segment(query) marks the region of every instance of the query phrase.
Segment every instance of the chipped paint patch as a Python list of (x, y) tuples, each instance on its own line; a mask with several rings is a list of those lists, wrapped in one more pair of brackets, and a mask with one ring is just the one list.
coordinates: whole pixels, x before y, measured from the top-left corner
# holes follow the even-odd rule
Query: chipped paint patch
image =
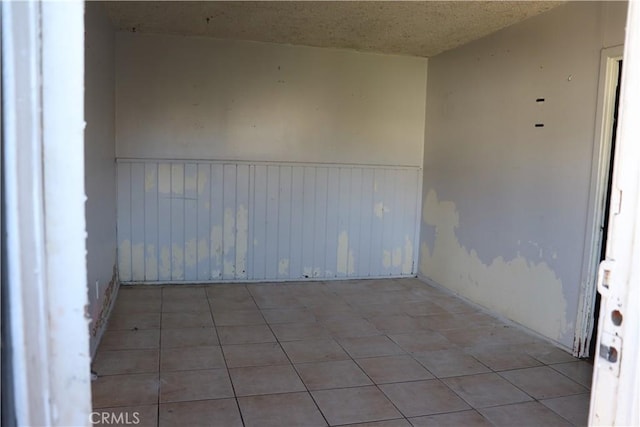
[(337, 272), (340, 274), (347, 274), (348, 270), (348, 258), (349, 240), (348, 235), (346, 231), (342, 231), (339, 235), (338, 239), (337, 258)]
[(392, 254), (392, 263), (393, 267), (400, 267), (402, 263), (402, 248), (398, 247), (399, 248), (395, 248)]
[(168, 246), (162, 246), (160, 252), (160, 266), (159, 268), (160, 278), (166, 279), (170, 279), (171, 271), (170, 252)]
[(132, 263), (132, 279), (136, 280), (140, 280), (144, 279), (145, 275), (144, 268), (145, 270), (145, 247), (144, 243), (137, 243), (132, 245), (131, 253)]
[(182, 280), (184, 277), (184, 249), (181, 245), (177, 244), (173, 244), (171, 254), (172, 255), (171, 272), (172, 279)]
[(124, 277), (131, 273), (131, 267), (132, 269), (131, 260), (131, 244), (130, 240), (126, 239), (121, 242), (118, 247), (119, 269), (123, 274)]
[(211, 228), (211, 243), (212, 253), (211, 255), (216, 265), (220, 265), (222, 261), (222, 250), (223, 234), (221, 225), (216, 225)]
[(224, 248), (224, 254), (227, 254), (231, 249), (235, 247), (235, 215), (233, 210), (227, 207), (224, 214), (224, 231), (223, 236)]
[(391, 211), (391, 209), (382, 202), (377, 202), (379, 203), (374, 204), (373, 211), (375, 216), (382, 219), (383, 218), (385, 213)]
[(278, 268), (278, 272), (279, 276), (286, 277), (288, 276), (289, 272), (289, 259), (282, 259), (279, 261)]
[(392, 261), (392, 257), (391, 252), (387, 250), (383, 250), (383, 257), (382, 264), (385, 269), (389, 269), (391, 266)]
[(497, 257), (488, 264), (484, 264), (473, 249), (469, 250), (459, 243), (455, 234), (459, 217), (455, 204), (450, 201), (439, 201), (434, 190), (429, 190), (423, 204), (423, 222), (437, 228), (436, 238), (432, 251), (423, 241), (421, 245), (420, 266), (420, 274), (495, 312), (505, 316), (554, 340), (560, 340), (571, 326), (566, 319), (567, 304), (564, 297), (562, 283), (553, 270), (544, 262), (532, 262), (519, 255), (511, 259)]
[(188, 240), (185, 244), (185, 254), (184, 254), (186, 266), (190, 267), (194, 267), (196, 264), (198, 255), (197, 252), (197, 242), (195, 238)]
[(303, 277), (313, 277), (313, 271), (311, 267), (304, 267), (303, 270)]
[(414, 256), (413, 243), (409, 236), (405, 236), (404, 257), (404, 261), (402, 265), (402, 274), (411, 274), (413, 269), (413, 258)]
[(248, 243), (248, 211), (242, 204), (238, 208), (236, 215), (236, 239), (237, 243), (236, 248), (236, 258), (235, 267), (239, 277), (246, 277), (246, 266)]
[(211, 275), (211, 276), (213, 279), (217, 279), (221, 278), (222, 274), (220, 270), (212, 270)]
[(146, 262), (145, 260), (146, 268), (145, 279), (150, 280), (157, 280), (158, 268), (158, 261), (155, 244), (147, 244), (146, 247)]

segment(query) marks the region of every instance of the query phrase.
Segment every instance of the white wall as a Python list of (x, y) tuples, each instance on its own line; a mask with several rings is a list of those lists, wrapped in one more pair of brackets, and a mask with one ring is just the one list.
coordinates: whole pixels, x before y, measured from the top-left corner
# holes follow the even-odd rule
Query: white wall
[(116, 192), (115, 149), (115, 34), (101, 3), (87, 2), (85, 16), (85, 119), (87, 123), (85, 133), (85, 186), (87, 197), (86, 207), (87, 241), (87, 274), (91, 338), (91, 350), (94, 355), (117, 286), (116, 265)]
[[(421, 277), (444, 286), (567, 347), (572, 348), (580, 287), (591, 169), (601, 47), (623, 43), (625, 3), (576, 2), (567, 4), (484, 38), (430, 59), (426, 119), (420, 265)], [(545, 127), (533, 127), (540, 122)]]
[(424, 135), (424, 113), (427, 59), (419, 58), (359, 53), (351, 51), (189, 37), (117, 33), (117, 157), (123, 158), (199, 159), (371, 164), (421, 166)]
[(188, 37), (118, 33), (116, 40), (116, 105), (118, 176), (118, 237), (120, 280), (138, 282), (168, 282), (263, 280), (292, 280), (415, 275), (425, 111), (426, 59), (361, 53), (350, 51)]

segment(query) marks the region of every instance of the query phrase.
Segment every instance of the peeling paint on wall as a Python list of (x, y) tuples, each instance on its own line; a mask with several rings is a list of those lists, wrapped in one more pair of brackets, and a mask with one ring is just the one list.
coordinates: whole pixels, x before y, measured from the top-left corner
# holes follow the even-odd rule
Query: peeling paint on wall
[(130, 240), (126, 239), (121, 241), (118, 247), (118, 263), (121, 275), (123, 276), (124, 280), (130, 280), (132, 268), (131, 261), (131, 244)]
[(385, 269), (389, 269), (391, 267), (392, 261), (392, 257), (391, 252), (387, 250), (383, 250), (383, 259), (382, 264)]
[(498, 256), (488, 264), (484, 264), (473, 249), (468, 249), (459, 244), (456, 234), (459, 216), (455, 204), (450, 201), (439, 201), (436, 192), (431, 188), (423, 202), (423, 223), (436, 227), (436, 237), (432, 251), (423, 241), (421, 245), (420, 266), (420, 274), (495, 312), (505, 316), (534, 330), (552, 339), (560, 340), (564, 333), (573, 326), (567, 322), (566, 315), (567, 305), (563, 293), (562, 282), (545, 262), (532, 262), (520, 256), (507, 260)]
[(171, 270), (171, 278), (177, 280), (181, 280), (184, 276), (184, 251), (183, 246), (177, 243), (173, 243), (171, 247), (172, 249), (171, 253), (172, 257)]
[(170, 252), (168, 246), (162, 246), (160, 252), (160, 262), (159, 273), (160, 277), (166, 280), (170, 278), (171, 274), (171, 269)]
[(404, 250), (405, 252), (404, 257), (404, 261), (402, 265), (402, 274), (411, 274), (413, 269), (413, 263), (414, 251), (412, 239), (408, 236), (405, 236), (405, 245)]
[(382, 202), (379, 202), (374, 205), (373, 210), (375, 216), (382, 219), (384, 216), (386, 212), (390, 212), (392, 210)]
[(279, 276), (286, 277), (288, 276), (289, 272), (289, 259), (282, 259), (279, 261), (278, 268), (278, 272)]
[(402, 248), (398, 247), (393, 250), (392, 257), (392, 266), (397, 267), (401, 266), (402, 262)]
[(348, 235), (346, 231), (342, 231), (339, 235), (338, 239), (337, 258), (337, 272), (340, 274), (346, 275), (348, 271), (348, 256), (349, 240)]
[(216, 264), (220, 265), (222, 261), (222, 248), (223, 236), (222, 227), (219, 225), (214, 225), (211, 229), (211, 240), (212, 256)]
[(185, 262), (186, 266), (191, 267), (195, 266), (197, 261), (198, 256), (197, 251), (197, 242), (195, 238), (185, 241)]
[(236, 266), (235, 264), (236, 271), (240, 277), (246, 277), (246, 266), (248, 243), (248, 211), (244, 205), (240, 205), (236, 214), (236, 237), (237, 241), (236, 254)]

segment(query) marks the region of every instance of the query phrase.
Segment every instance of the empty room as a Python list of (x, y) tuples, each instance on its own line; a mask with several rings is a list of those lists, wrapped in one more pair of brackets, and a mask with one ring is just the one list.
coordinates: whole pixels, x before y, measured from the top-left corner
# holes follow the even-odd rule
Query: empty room
[(625, 37), (627, 2), (87, 2), (85, 6), (85, 161), (88, 315), (92, 366), (92, 424), (263, 426), (587, 425), (600, 302), (596, 284), (598, 266), (605, 257), (614, 158), (616, 116)]

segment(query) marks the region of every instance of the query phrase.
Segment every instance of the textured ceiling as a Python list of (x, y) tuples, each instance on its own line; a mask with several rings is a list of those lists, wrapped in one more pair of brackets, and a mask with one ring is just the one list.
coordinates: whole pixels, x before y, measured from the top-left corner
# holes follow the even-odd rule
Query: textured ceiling
[(486, 35), (562, 4), (557, 1), (417, 1), (412, 2), (390, 1), (371, 2), (295, 1), (271, 2), (266, 1), (248, 2), (226, 2), (148, 1), (134, 2), (106, 2), (107, 10), (117, 30), (204, 36), (227, 39), (248, 40), (310, 46), (354, 49), (362, 51), (430, 57)]

